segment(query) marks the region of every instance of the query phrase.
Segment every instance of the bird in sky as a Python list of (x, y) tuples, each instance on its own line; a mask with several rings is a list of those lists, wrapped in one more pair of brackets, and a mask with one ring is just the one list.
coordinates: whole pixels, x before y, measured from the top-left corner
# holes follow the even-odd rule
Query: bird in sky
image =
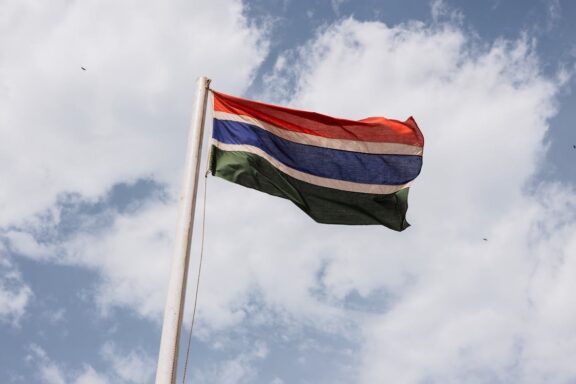
[(85, 67), (81, 67), (82, 70), (86, 71), (86, 68)]

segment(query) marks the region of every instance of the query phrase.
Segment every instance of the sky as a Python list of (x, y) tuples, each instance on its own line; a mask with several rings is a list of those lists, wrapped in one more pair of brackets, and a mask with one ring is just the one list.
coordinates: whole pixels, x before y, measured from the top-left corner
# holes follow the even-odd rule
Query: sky
[[(94, 384), (153, 383), (176, 227), (178, 199), (197, 76), (209, 76), (214, 89), (231, 94), (352, 119), (378, 115), (402, 120), (414, 115), (426, 139), (423, 171), (410, 190), (408, 220), (413, 226), (400, 233), (376, 226), (318, 225), (288, 202), (211, 177), (201, 182), (200, 197), (206, 196), (205, 246), (197, 314), (186, 382), (214, 384), (534, 383), (576, 383), (576, 295), (576, 93), (576, 2), (569, 0), (323, 0), (171, 0), (160, 2), (149, 0), (0, 0), (0, 383)], [(182, 348), (184, 356), (200, 246), (199, 230), (194, 237)]]

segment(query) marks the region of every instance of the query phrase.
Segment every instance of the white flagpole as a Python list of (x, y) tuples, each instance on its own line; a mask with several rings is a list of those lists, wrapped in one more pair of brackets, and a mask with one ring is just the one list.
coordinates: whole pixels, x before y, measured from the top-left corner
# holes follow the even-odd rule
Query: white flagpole
[(156, 376), (156, 384), (175, 384), (177, 376), (177, 370), (179, 343), (186, 289), (187, 278), (190, 255), (190, 245), (192, 236), (199, 172), (202, 143), (210, 80), (205, 77), (200, 77), (197, 81), (197, 95), (194, 114), (189, 134), (187, 147), (186, 162), (179, 204), (179, 217), (174, 257), (172, 267), (164, 316), (158, 361)]

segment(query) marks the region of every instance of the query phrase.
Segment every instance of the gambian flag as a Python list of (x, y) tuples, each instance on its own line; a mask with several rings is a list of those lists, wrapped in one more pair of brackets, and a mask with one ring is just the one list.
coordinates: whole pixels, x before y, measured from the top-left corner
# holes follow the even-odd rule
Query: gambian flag
[(424, 139), (414, 119), (410, 118), (404, 122), (378, 117), (354, 121), (242, 99), (213, 91), (214, 109), (212, 151), (210, 166), (212, 174), (238, 184), (290, 200), (317, 222), (333, 224), (381, 224), (400, 232), (409, 226), (406, 220), (408, 185), (421, 171)]

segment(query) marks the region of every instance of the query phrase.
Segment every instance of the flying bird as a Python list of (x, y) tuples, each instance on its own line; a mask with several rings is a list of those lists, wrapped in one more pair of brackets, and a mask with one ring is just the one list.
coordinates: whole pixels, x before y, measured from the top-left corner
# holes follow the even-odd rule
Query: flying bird
[(487, 238), (483, 238), (484, 241), (487, 241)]
[(82, 70), (86, 71), (86, 68), (85, 67), (81, 67)]

